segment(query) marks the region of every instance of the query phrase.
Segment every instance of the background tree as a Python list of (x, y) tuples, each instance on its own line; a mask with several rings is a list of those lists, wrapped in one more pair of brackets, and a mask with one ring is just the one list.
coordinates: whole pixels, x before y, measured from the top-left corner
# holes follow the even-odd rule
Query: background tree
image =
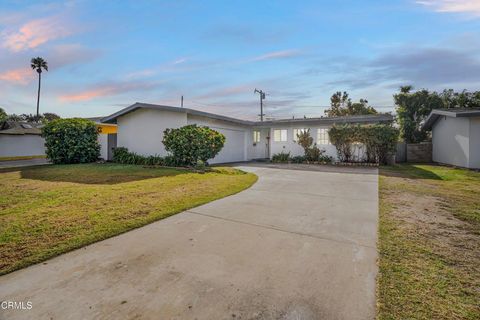
[(397, 118), (400, 128), (401, 138), (408, 143), (418, 143), (423, 141), (428, 137), (428, 133), (420, 128), (423, 122), (433, 109), (438, 108), (444, 108), (449, 106), (445, 104), (445, 99), (435, 92), (429, 92), (428, 90), (424, 89), (414, 92), (412, 92), (413, 86), (402, 86), (399, 93), (394, 95), (394, 100), (397, 114)]
[(0, 123), (5, 121), (6, 119), (7, 121), (8, 116), (4, 109), (0, 107)]
[(31, 58), (31, 68), (35, 70), (38, 73), (39, 77), (38, 87), (37, 102), (37, 108), (36, 112), (37, 118), (39, 115), (39, 102), (40, 98), (41, 82), (41, 76), (42, 70), (48, 71), (48, 67), (47, 62), (41, 57)]
[(365, 99), (360, 99), (359, 102), (352, 102), (347, 92), (343, 92), (338, 91), (333, 94), (330, 99), (331, 100), (330, 109), (325, 110), (325, 114), (329, 117), (347, 116), (354, 115), (360, 115), (377, 114), (377, 111), (372, 107), (368, 105), (368, 101)]
[(43, 121), (47, 122), (49, 121), (51, 121), (62, 118), (58, 115), (54, 113), (43, 113), (42, 118), (43, 116)]

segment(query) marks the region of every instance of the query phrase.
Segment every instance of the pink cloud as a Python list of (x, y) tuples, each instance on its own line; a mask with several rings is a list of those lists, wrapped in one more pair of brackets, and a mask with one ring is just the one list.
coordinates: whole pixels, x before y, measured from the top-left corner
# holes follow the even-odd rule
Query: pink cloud
[(77, 102), (88, 101), (97, 98), (119, 95), (128, 92), (147, 90), (154, 88), (158, 83), (146, 82), (123, 82), (121, 83), (112, 83), (108, 84), (98, 85), (92, 88), (79, 92), (62, 95), (58, 99), (62, 102)]
[(47, 42), (68, 36), (73, 32), (66, 27), (66, 23), (57, 17), (49, 17), (45, 18), (32, 20), (24, 24), (14, 31), (9, 32), (5, 30), (2, 34), (3, 46), (12, 51), (17, 52), (35, 48)]
[(298, 50), (285, 50), (281, 51), (278, 51), (272, 52), (253, 58), (252, 61), (259, 61), (277, 59), (291, 58), (297, 56), (298, 56), (302, 53)]
[(34, 75), (32, 70), (27, 68), (20, 68), (18, 69), (10, 70), (3, 73), (0, 73), (0, 80), (16, 84), (19, 84), (24, 85), (28, 83), (33, 79), (34, 79)]
[(440, 12), (463, 13), (472, 15), (476, 16), (480, 16), (480, 1), (476, 0), (420, 0), (416, 3), (433, 8), (435, 11)]

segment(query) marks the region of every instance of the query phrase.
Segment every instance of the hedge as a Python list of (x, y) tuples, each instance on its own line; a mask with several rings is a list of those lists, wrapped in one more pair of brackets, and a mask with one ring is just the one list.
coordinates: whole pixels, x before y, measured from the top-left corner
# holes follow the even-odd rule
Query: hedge
[[(348, 123), (343, 125), (334, 125), (329, 131), (329, 135), (330, 141), (336, 146), (338, 158), (341, 162), (365, 162), (386, 164), (390, 156), (396, 152), (396, 144), (398, 140), (399, 130), (390, 124), (354, 125)], [(360, 151), (363, 151), (360, 156)]]
[(42, 135), (45, 139), (46, 153), (47, 158), (56, 164), (86, 163), (96, 161), (100, 155), (100, 146), (98, 142), (98, 131), (94, 122), (89, 120), (78, 118), (73, 118), (69, 119), (58, 119), (48, 122), (42, 129)]

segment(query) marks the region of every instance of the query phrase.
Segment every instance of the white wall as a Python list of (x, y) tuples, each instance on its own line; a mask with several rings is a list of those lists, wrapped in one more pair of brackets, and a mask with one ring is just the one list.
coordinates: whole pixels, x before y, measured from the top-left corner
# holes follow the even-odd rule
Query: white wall
[[(334, 145), (330, 144), (319, 144), (317, 140), (317, 133), (318, 129), (322, 128), (329, 129), (331, 126), (319, 126), (313, 127), (306, 125), (302, 126), (301, 124), (287, 124), (283, 125), (276, 125), (270, 129), (270, 149), (270, 157), (274, 154), (282, 152), (290, 152), (291, 156), (304, 155), (304, 150), (298, 143), (294, 141), (293, 132), (294, 129), (300, 129), (305, 128), (310, 129), (310, 134), (314, 141), (320, 149), (325, 149), (325, 155), (332, 156), (335, 160), (337, 156), (336, 149)], [(275, 129), (287, 129), (287, 142), (275, 142), (273, 133)]]
[(469, 164), (469, 168), (480, 169), (480, 117), (471, 117), (470, 120), (470, 144), (469, 149), (470, 153)]
[(217, 163), (222, 163), (244, 161), (248, 160), (247, 142), (249, 137), (251, 134), (251, 128), (246, 126), (226, 121), (193, 115), (188, 115), (187, 120), (187, 124), (196, 124), (202, 126), (207, 126), (225, 135), (226, 139), (224, 147), (216, 157), (208, 162), (212, 164)]
[(0, 157), (28, 156), (39, 155), (45, 155), (45, 140), (39, 135), (12, 135), (0, 134)]
[(470, 125), (470, 118), (456, 118), (443, 116), (438, 118), (432, 129), (432, 140), (433, 146), (432, 155), (433, 161), (441, 163), (449, 164), (464, 167), (469, 167), (469, 158), (470, 152), (469, 147)]
[(163, 136), (163, 131), (167, 128), (178, 128), (187, 124), (187, 117), (186, 113), (166, 111), (161, 111), (150, 109), (142, 108), (122, 116), (117, 119), (117, 147), (127, 147), (132, 152), (144, 155), (152, 155), (156, 154), (162, 156), (168, 155), (162, 142)]
[(97, 140), (100, 145), (100, 158), (107, 160), (108, 156), (108, 134), (99, 134)]

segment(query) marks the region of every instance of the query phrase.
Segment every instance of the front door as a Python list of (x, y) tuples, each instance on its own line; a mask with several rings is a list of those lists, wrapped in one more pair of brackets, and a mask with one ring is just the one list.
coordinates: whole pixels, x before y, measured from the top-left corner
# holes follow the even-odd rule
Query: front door
[(256, 159), (265, 159), (269, 158), (269, 134), (270, 130), (268, 129), (256, 129), (258, 130), (254, 130), (254, 135), (253, 133), (254, 138), (253, 149), (253, 158)]

